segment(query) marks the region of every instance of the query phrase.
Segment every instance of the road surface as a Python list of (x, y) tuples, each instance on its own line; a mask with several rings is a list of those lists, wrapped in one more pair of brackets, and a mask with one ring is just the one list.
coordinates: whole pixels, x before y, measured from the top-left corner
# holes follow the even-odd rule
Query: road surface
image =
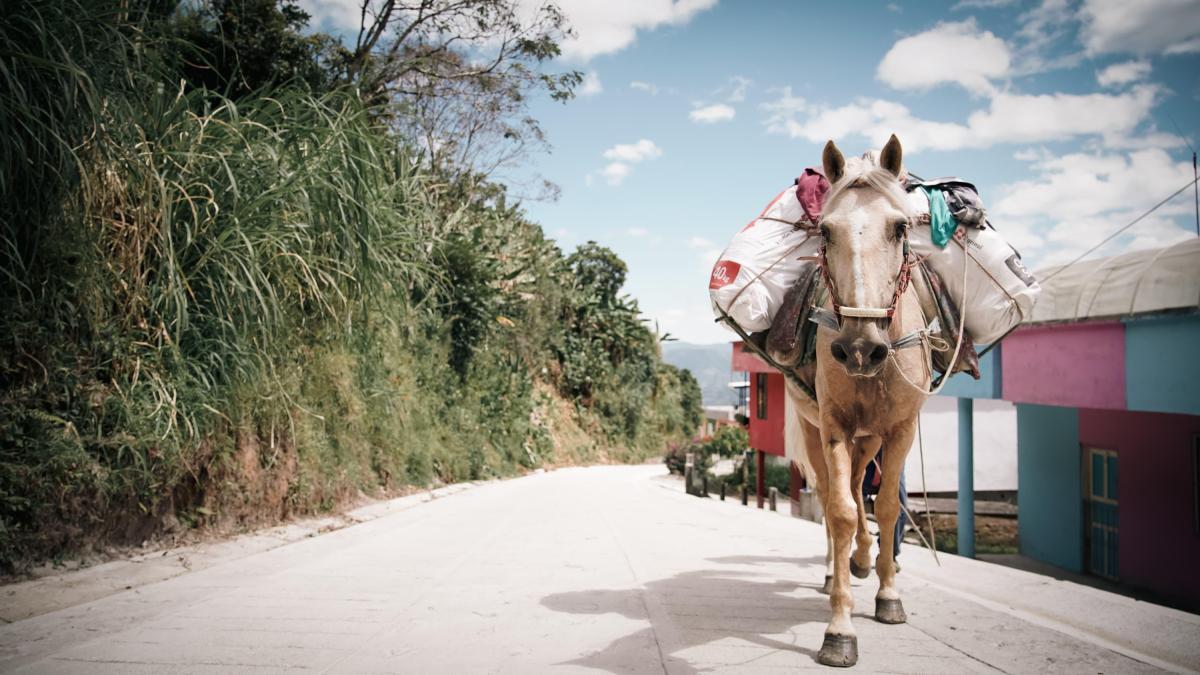
[[(618, 673), (773, 673), (822, 669), (814, 659), (828, 615), (827, 597), (818, 594), (823, 571), (823, 529), (811, 523), (735, 504), (690, 497), (657, 466), (568, 469), (480, 486), (366, 522), (235, 559), (0, 627), (0, 670), (35, 673), (261, 673), (311, 671), (335, 673), (470, 673), (606, 672)], [(1200, 667), (1200, 621), (1196, 616), (1008, 568), (945, 555), (937, 568), (926, 550), (905, 546), (899, 580), (910, 623), (898, 626), (877, 625), (871, 617), (876, 579), (854, 582), (861, 672), (929, 673), (994, 672), (1146, 672)]]

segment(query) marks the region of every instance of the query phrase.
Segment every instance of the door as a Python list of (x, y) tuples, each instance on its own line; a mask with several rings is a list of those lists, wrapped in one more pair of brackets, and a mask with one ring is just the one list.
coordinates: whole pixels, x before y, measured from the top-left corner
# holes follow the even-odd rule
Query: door
[(1118, 476), (1118, 454), (1114, 451), (1087, 447), (1088, 493), (1088, 509), (1089, 537), (1088, 566), (1091, 573), (1114, 580), (1119, 579), (1118, 554), (1119, 549)]

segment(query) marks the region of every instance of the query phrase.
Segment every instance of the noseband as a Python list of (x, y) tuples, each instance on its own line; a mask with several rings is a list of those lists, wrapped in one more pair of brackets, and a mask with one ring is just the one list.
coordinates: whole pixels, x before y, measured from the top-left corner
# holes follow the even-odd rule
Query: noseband
[(910, 247), (908, 235), (910, 224), (906, 224), (904, 229), (903, 248), (903, 258), (896, 278), (895, 291), (888, 307), (874, 307), (848, 306), (841, 303), (837, 289), (829, 269), (829, 264), (826, 253), (826, 244), (823, 240), (819, 250), (818, 261), (824, 281), (828, 289), (833, 307), (834, 318), (840, 326), (841, 317), (880, 319), (892, 320), (901, 297), (907, 289), (911, 279), (911, 273), (915, 260)]

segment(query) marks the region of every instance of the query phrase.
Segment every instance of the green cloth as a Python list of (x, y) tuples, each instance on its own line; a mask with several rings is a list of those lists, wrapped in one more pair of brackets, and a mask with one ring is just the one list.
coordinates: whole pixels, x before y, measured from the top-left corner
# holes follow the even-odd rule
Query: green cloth
[(941, 190), (934, 188), (920, 187), (926, 195), (929, 203), (931, 234), (931, 240), (939, 248), (944, 248), (953, 236), (958, 224), (951, 214), (946, 203), (944, 195)]

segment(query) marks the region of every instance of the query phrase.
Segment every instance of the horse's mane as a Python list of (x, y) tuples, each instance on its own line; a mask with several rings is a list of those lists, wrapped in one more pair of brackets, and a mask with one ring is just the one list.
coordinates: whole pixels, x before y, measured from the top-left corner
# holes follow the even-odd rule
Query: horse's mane
[(846, 160), (843, 178), (832, 185), (825, 201), (825, 211), (831, 210), (829, 206), (835, 203), (846, 191), (856, 188), (865, 188), (872, 189), (880, 193), (899, 210), (906, 214), (911, 214), (912, 207), (897, 177), (887, 170), (879, 166), (876, 152), (870, 151), (861, 156)]

